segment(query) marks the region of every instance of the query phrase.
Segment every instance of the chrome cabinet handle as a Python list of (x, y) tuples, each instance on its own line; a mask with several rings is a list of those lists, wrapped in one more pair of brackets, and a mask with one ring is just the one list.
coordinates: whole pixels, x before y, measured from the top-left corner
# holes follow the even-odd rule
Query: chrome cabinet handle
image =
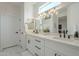
[(36, 52), (35, 55), (35, 56), (39, 56)]
[(54, 56), (57, 56), (57, 53), (55, 53)]
[(28, 45), (30, 42), (30, 40), (28, 40)]
[(42, 49), (37, 46), (35, 46), (36, 48), (40, 50), (40, 49)]
[(55, 52), (54, 56), (62, 56), (60, 55), (59, 55), (56, 53)]
[(42, 41), (36, 40), (34, 41), (40, 42)]

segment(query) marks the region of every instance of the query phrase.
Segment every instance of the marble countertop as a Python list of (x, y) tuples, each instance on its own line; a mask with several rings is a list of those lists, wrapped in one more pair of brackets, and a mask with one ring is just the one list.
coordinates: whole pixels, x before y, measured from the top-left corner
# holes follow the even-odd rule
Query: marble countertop
[(69, 38), (71, 39), (65, 38), (59, 38), (59, 35), (55, 33), (51, 34), (52, 33), (41, 33), (37, 34), (32, 32), (26, 32), (26, 35), (30, 35), (35, 36), (46, 39), (51, 40), (62, 43), (71, 45), (79, 47), (79, 38), (74, 39), (76, 38)]

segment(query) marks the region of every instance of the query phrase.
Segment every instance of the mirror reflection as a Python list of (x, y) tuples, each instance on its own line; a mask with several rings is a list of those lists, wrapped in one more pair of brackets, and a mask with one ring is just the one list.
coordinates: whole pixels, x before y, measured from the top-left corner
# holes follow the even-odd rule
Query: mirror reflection
[[(44, 6), (46, 7), (45, 8), (48, 7), (46, 4), (50, 5), (48, 4), (50, 3), (45, 3), (38, 7), (38, 11), (37, 15), (38, 13), (37, 17), (36, 17), (30, 20), (34, 21), (31, 23), (32, 27), (32, 28), (28, 28), (30, 29), (34, 32), (41, 33), (58, 33), (56, 34), (60, 33), (58, 34), (63, 33), (67, 33), (69, 35), (74, 35), (77, 31), (78, 33), (79, 27), (78, 22), (77, 22), (79, 17), (78, 16), (78, 5), (79, 3), (74, 3), (68, 2), (70, 3), (66, 2), (60, 2), (62, 3), (57, 3), (58, 5), (52, 7), (51, 5), (51, 8), (46, 9), (44, 9)], [(76, 9), (75, 7), (76, 5)], [(29, 25), (27, 26), (29, 27)]]

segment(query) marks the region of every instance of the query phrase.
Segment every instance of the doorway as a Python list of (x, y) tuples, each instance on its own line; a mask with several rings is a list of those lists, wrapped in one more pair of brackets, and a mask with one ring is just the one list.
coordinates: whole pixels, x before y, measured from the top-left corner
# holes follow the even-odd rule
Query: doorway
[(59, 17), (58, 20), (58, 30), (60, 26), (61, 24), (61, 29), (63, 30), (67, 30), (67, 16), (61, 16), (63, 17)]

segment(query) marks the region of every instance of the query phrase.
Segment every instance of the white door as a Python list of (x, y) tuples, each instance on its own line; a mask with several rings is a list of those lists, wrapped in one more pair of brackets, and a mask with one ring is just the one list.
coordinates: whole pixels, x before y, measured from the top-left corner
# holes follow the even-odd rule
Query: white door
[(16, 35), (17, 29), (18, 25), (17, 27), (17, 21), (16, 21), (18, 18), (16, 16), (4, 14), (5, 15), (1, 15), (1, 47), (4, 48), (12, 46), (17, 45), (18, 41), (16, 37), (17, 33)]

